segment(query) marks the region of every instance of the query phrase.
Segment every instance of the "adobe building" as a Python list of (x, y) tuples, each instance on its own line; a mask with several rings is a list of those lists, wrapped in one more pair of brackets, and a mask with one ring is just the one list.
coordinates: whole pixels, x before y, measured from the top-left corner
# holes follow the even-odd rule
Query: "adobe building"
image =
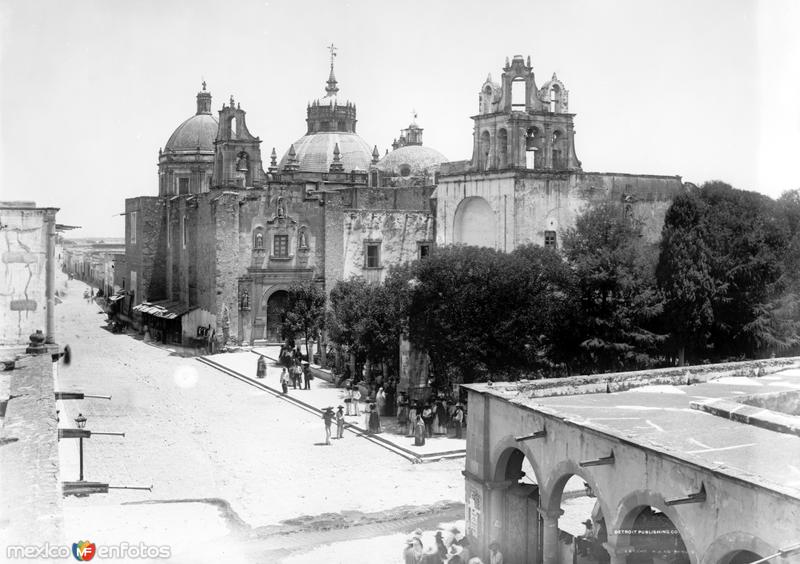
[(500, 84), (493, 82), (490, 74), (480, 89), (478, 114), (474, 116), (474, 144), (472, 160), (448, 163), (441, 167), (435, 196), (437, 203), (437, 244), (444, 245), (456, 243), (477, 244), (505, 251), (530, 243), (557, 248), (559, 232), (574, 226), (577, 217), (587, 206), (603, 201), (621, 202), (626, 212), (641, 222), (645, 236), (652, 242), (659, 238), (665, 214), (674, 196), (683, 190), (681, 177), (584, 172), (575, 150), (574, 114), (569, 113), (568, 90), (555, 74), (541, 88), (537, 87), (530, 61), (518, 55), (503, 68)]
[(214, 119), (210, 112), (212, 98), (205, 85), (197, 95), (196, 114), (180, 124), (159, 154), (159, 195), (126, 199), (126, 257), (120, 282), (126, 297), (120, 308), (122, 318), (140, 327), (146, 326), (161, 341), (189, 344), (195, 339), (212, 337), (218, 343), (281, 342), (281, 315), (291, 283), (309, 281), (328, 291), (337, 281), (357, 275), (378, 283), (386, 276), (388, 266), (415, 259), (428, 252), (435, 239), (433, 210), (430, 197), (435, 187), (423, 177), (412, 183), (410, 171), (403, 185), (383, 188), (377, 185), (380, 163), (376, 151), (356, 134), (356, 105), (340, 96), (332, 64), (324, 96), (307, 105), (306, 134), (288, 148), (279, 163), (274, 148), (264, 171), (259, 138), (249, 132), (244, 109), (231, 98)]
[(55, 303), (56, 237), (57, 227), (55, 219), (58, 208), (37, 207), (35, 202), (0, 202), (0, 228), (4, 233), (5, 246), (0, 263), (0, 308), (3, 320), (0, 324), (0, 347), (17, 347), (27, 345), (31, 334), (38, 330), (44, 332), (46, 344), (55, 344), (55, 332), (54, 313)]
[[(499, 542), (505, 562), (555, 564), (609, 562), (613, 564), (745, 564), (769, 557), (770, 564), (789, 564), (800, 560), (800, 469), (800, 414), (799, 410), (800, 358), (782, 359), (534, 381), (468, 385), (467, 455), (465, 464), (466, 528), (476, 555), (487, 558), (490, 543)], [(577, 555), (577, 533), (567, 534), (570, 520), (581, 528), (582, 519), (588, 520), (603, 554), (599, 559)], [(583, 482), (591, 504), (578, 514), (564, 487), (573, 476)]]

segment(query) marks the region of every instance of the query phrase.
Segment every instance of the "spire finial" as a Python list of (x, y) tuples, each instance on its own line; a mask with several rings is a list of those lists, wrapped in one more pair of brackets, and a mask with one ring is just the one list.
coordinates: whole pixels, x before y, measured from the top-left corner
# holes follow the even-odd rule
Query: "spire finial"
[(329, 77), (327, 82), (326, 91), (328, 96), (334, 96), (338, 91), (337, 82), (334, 71), (334, 60), (337, 55), (337, 47), (332, 43), (327, 47), (330, 52), (330, 70)]
[(341, 161), (340, 154), (340, 150), (337, 142), (335, 145), (333, 152), (333, 161), (329, 168), (329, 172), (333, 173), (338, 172), (344, 172), (344, 167)]
[(270, 173), (274, 173), (278, 171), (277, 160), (277, 154), (275, 149), (273, 146), (270, 158), (271, 161), (268, 170)]
[(206, 91), (206, 82), (203, 77), (202, 82), (202, 91)]

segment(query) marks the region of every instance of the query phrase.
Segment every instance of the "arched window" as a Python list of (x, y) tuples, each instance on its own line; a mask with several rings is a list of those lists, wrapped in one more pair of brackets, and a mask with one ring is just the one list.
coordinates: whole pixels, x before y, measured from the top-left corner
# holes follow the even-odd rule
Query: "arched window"
[(530, 127), (526, 132), (525, 143), (525, 158), (526, 168), (531, 169), (540, 168), (540, 159), (539, 152), (540, 136), (538, 128), (534, 127)]
[(487, 84), (483, 91), (483, 96), (482, 103), (483, 101), (482, 109), (482, 113), (491, 113), (492, 109), (493, 91), (490, 85)]
[(566, 168), (565, 155), (563, 148), (563, 133), (559, 130), (554, 130), (552, 138), (552, 167), (555, 169), (561, 169)]
[(553, 85), (550, 90), (550, 111), (554, 113), (561, 113), (561, 91), (559, 85)]
[(512, 111), (525, 111), (526, 107), (526, 100), (527, 88), (524, 78), (519, 77), (512, 80), (511, 87), (511, 101)]
[(236, 138), (237, 136), (237, 132), (238, 128), (237, 119), (233, 117), (230, 122), (230, 134), (231, 138)]

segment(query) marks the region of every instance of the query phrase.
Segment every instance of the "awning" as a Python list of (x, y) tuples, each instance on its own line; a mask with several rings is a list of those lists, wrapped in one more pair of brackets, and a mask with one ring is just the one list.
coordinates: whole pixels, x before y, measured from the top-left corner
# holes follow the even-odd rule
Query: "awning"
[(143, 314), (148, 314), (157, 317), (170, 320), (175, 319), (195, 309), (197, 306), (189, 306), (180, 302), (163, 301), (159, 302), (145, 302), (134, 307), (133, 310), (141, 312)]
[(108, 298), (108, 302), (110, 303), (114, 303), (124, 298), (126, 294), (118, 294)]

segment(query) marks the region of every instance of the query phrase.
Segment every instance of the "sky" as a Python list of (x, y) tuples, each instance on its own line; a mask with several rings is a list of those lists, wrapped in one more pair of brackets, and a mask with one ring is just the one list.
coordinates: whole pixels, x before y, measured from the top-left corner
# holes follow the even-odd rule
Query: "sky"
[(201, 81), (206, 79), (216, 113), (232, 94), (247, 113), (248, 130), (261, 138), (264, 162), (274, 146), (280, 156), (305, 132), (306, 102), (323, 95), (330, 62), (327, 46), (334, 42), (340, 94), (358, 105), (357, 133), (383, 153), (417, 112), (425, 143), (454, 161), (472, 157), (472, 115), (477, 114), (479, 89), (488, 74), (498, 81), (507, 56), (529, 55), (539, 87), (556, 72), (569, 91), (569, 111), (575, 113), (576, 151), (585, 171), (678, 175), (696, 184), (715, 179), (774, 197), (800, 186), (795, 167), (800, 151), (800, 3), (793, 0), (561, 0), (493, 1), (456, 0), (387, 2), (372, 0), (306, 1), (0, 0), (0, 200), (34, 200), (38, 205), (60, 207), (57, 222), (83, 227), (70, 236), (124, 236), (124, 198), (157, 194), (157, 154), (176, 127), (195, 112)]

